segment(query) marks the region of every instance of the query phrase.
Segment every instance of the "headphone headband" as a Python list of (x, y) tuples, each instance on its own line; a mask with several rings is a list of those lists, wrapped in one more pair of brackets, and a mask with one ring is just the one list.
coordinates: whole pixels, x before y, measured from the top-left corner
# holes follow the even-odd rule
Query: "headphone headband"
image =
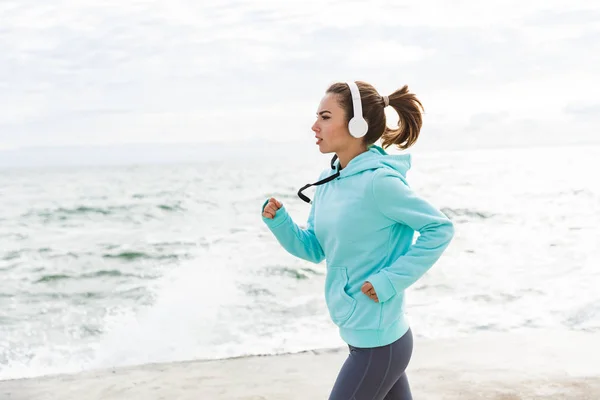
[(354, 113), (354, 117), (362, 117), (362, 104), (359, 90), (357, 84), (354, 82), (347, 82), (348, 85), (350, 89), (353, 107)]

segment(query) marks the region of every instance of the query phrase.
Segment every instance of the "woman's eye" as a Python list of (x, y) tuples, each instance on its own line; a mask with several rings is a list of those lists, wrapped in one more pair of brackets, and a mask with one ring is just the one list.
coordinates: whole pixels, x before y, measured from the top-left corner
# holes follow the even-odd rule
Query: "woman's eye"
[(322, 116), (323, 119), (326, 120), (330, 118), (329, 116)]

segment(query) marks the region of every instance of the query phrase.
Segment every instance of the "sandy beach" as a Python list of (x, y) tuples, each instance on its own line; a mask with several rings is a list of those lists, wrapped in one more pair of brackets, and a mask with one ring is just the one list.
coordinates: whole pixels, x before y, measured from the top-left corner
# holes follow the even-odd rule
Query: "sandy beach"
[[(505, 334), (489, 333), (463, 338), (438, 340), (416, 339), (414, 356), (408, 371), (415, 399), (425, 400), (454, 399), (488, 399), (505, 400), (528, 399), (600, 399), (600, 358), (594, 353), (600, 344), (599, 335), (586, 333), (526, 334)], [(218, 399), (239, 399), (248, 400), (271, 399), (326, 399), (337, 373), (347, 354), (347, 349), (337, 348), (282, 355), (242, 357), (224, 360), (195, 361), (135, 366), (83, 372), (78, 374), (0, 381), (0, 398), (14, 400), (85, 400)]]

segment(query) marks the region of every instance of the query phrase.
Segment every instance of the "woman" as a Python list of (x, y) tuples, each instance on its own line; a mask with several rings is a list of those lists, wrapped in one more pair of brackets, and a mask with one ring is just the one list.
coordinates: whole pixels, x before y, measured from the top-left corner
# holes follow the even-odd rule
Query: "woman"
[[(384, 98), (369, 84), (362, 81), (331, 84), (320, 103), (313, 129), (321, 153), (335, 153), (331, 168), (321, 174), (320, 181), (302, 188), (298, 194), (304, 200), (312, 204), (306, 228), (302, 229), (292, 220), (282, 203), (272, 197), (263, 206), (263, 220), (283, 247), (294, 256), (316, 263), (326, 260), (325, 299), (332, 320), (339, 328), (340, 336), (349, 345), (350, 353), (339, 374), (330, 395), (329, 400), (412, 399), (405, 370), (412, 355), (412, 333), (404, 313), (404, 292), (433, 266), (450, 243), (454, 233), (453, 224), (446, 216), (410, 189), (405, 177), (411, 163), (410, 155), (388, 155), (383, 149), (393, 145), (405, 150), (416, 142), (422, 125), (422, 104), (405, 86)], [(399, 114), (399, 128), (387, 128), (384, 108), (389, 105)], [(301, 191), (312, 185), (318, 186), (312, 202)], [(382, 148), (373, 144), (381, 139)], [(413, 244), (415, 231), (420, 234)]]

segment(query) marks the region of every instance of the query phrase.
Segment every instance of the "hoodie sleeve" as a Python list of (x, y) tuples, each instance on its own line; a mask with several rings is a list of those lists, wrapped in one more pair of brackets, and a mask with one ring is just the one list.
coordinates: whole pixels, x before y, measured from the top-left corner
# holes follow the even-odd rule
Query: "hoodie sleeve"
[[(295, 223), (287, 212), (284, 205), (276, 212), (274, 219), (265, 218), (263, 215), (262, 219), (285, 250), (297, 257), (315, 263), (319, 263), (325, 259), (324, 252), (315, 234), (313, 222), (314, 218), (314, 202), (311, 206), (306, 229), (302, 229)], [(268, 199), (263, 205), (262, 210), (268, 204)]]
[(399, 292), (409, 287), (425, 274), (435, 263), (449, 244), (454, 235), (454, 227), (452, 222), (440, 211), (419, 196), (398, 176), (383, 172), (376, 172), (373, 181), (373, 191), (374, 201), (381, 212), (395, 222), (406, 225), (418, 232), (419, 236), (406, 253), (389, 265), (367, 279), (373, 286), (380, 302), (385, 302)]

